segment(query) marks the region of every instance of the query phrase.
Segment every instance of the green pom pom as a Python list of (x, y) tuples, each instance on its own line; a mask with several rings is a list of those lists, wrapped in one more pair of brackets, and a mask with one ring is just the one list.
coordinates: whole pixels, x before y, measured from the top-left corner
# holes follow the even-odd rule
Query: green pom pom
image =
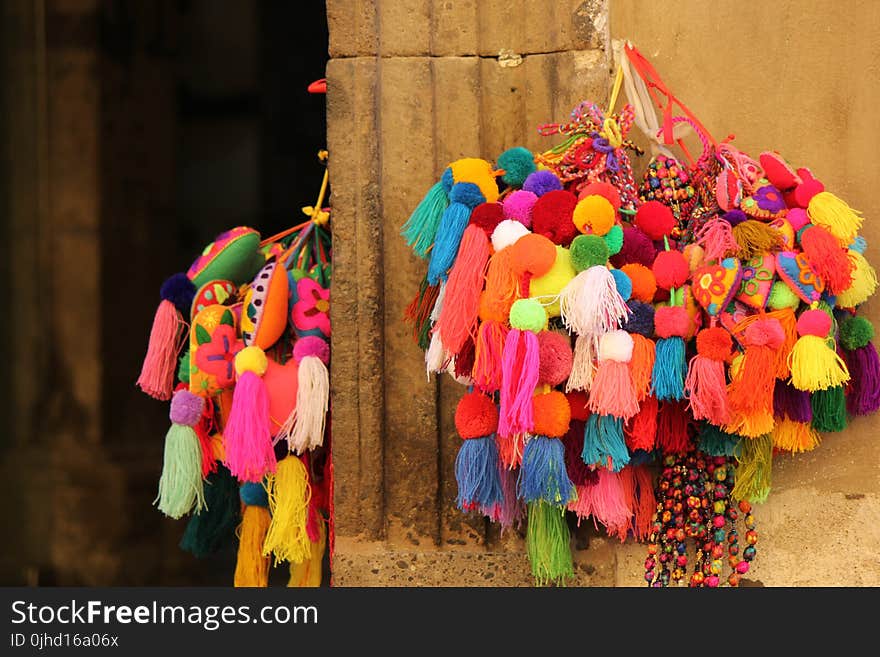
[(619, 225), (615, 225), (602, 237), (608, 248), (609, 256), (613, 256), (620, 252), (623, 245), (624, 235), (622, 227)]
[(190, 380), (190, 353), (188, 349), (179, 359), (179, 365), (177, 375), (180, 382), (189, 384)]
[(604, 265), (607, 261), (609, 257), (609, 248), (605, 240), (599, 235), (579, 235), (571, 242), (570, 251), (572, 264), (576, 271), (580, 272), (597, 265)]
[(497, 162), (498, 168), (505, 171), (502, 180), (508, 185), (515, 187), (521, 187), (527, 177), (536, 170), (533, 154), (527, 149), (523, 147), (514, 147), (506, 151), (499, 156)]
[(864, 317), (858, 316), (852, 316), (843, 321), (840, 326), (840, 342), (844, 349), (851, 351), (866, 346), (874, 338), (874, 330), (870, 321)]
[(800, 299), (792, 289), (785, 283), (781, 281), (778, 281), (773, 284), (768, 300), (768, 306), (773, 310), (779, 310), (785, 308), (789, 308), (796, 309), (800, 303)]
[(520, 299), (514, 302), (510, 310), (509, 318), (511, 327), (522, 330), (526, 330), (534, 332), (539, 332), (544, 329), (547, 324), (547, 315), (543, 306), (536, 299)]

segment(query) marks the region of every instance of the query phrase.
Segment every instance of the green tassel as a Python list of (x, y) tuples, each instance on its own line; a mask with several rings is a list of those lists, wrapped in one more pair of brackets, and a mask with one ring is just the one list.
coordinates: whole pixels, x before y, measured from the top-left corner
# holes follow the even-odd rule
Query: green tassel
[(771, 487), (771, 477), (773, 445), (771, 435), (767, 434), (756, 438), (743, 438), (738, 445), (735, 455), (737, 462), (735, 473), (735, 484), (731, 492), (733, 498), (757, 503), (764, 502), (768, 497)]
[(813, 412), (812, 427), (820, 432), (838, 432), (846, 428), (847, 424), (846, 406), (844, 389), (841, 385), (824, 390), (815, 391), (811, 395), (811, 404)]
[(739, 435), (725, 432), (720, 427), (707, 423), (703, 423), (700, 429), (699, 436), (699, 449), (710, 456), (732, 456), (741, 438)]
[(239, 487), (238, 483), (225, 466), (220, 465), (217, 472), (209, 475), (204, 487), (206, 508), (191, 517), (180, 543), (180, 548), (191, 553), (198, 558), (206, 557), (217, 552), (227, 543), (232, 543), (236, 528), (239, 523), (240, 510)]
[(428, 253), (428, 249), (433, 245), (441, 218), (449, 203), (448, 197), (442, 182), (436, 182), (430, 189), (404, 225), (401, 233), (417, 255), (421, 258), (425, 258)]
[(542, 500), (528, 504), (527, 543), (527, 550), (536, 585), (544, 586), (550, 583), (565, 585), (565, 580), (574, 577), (573, 563), (570, 546), (570, 533), (565, 518), (565, 508), (551, 505)]
[(171, 518), (177, 519), (194, 509), (198, 512), (205, 506), (202, 475), (202, 455), (200, 441), (191, 426), (172, 424), (167, 433), (165, 441), (163, 469), (159, 484), (159, 490), (156, 500), (160, 511)]

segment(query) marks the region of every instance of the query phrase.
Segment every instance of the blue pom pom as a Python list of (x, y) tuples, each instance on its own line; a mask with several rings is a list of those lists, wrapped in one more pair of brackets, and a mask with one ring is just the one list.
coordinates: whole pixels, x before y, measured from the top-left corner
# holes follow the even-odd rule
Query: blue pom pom
[(451, 192), (452, 187), (454, 186), (455, 182), (453, 174), (451, 167), (448, 167), (444, 172), (441, 177), (441, 181), (440, 182), (444, 190), (447, 195)]
[(259, 506), (268, 508), (268, 495), (266, 490), (261, 483), (247, 482), (241, 485), (239, 493), (241, 501), (248, 506)]
[(541, 500), (554, 505), (566, 505), (575, 495), (575, 489), (567, 473), (564, 460), (564, 445), (560, 439), (534, 435), (525, 445), (518, 486), (518, 496), (529, 503)]
[(627, 305), (630, 309), (631, 313), (622, 328), (630, 333), (639, 334), (649, 338), (654, 334), (654, 309), (652, 305), (641, 302), (637, 300), (630, 300)]
[(592, 414), (585, 423), (584, 438), (584, 445), (582, 453), (582, 460), (588, 465), (593, 465), (608, 468), (610, 459), (610, 467), (614, 472), (618, 472), (631, 461), (624, 439), (622, 419), (607, 415)]
[(499, 156), (497, 162), (498, 168), (503, 169), (505, 172), (502, 179), (506, 184), (515, 187), (521, 187), (528, 176), (536, 170), (533, 154), (527, 149), (523, 147), (514, 147), (506, 151)]
[(186, 318), (190, 318), (192, 303), (196, 293), (196, 288), (187, 276), (183, 273), (176, 273), (167, 279), (162, 285), (160, 289), (160, 295), (163, 300), (167, 300), (174, 304), (178, 311)]
[(470, 183), (457, 183), (453, 187), (449, 197), (450, 203), (441, 217), (434, 244), (430, 257), (428, 271), (428, 282), (432, 285), (439, 283), (441, 279), (446, 281), (447, 273), (454, 263), (459, 247), (462, 235), (468, 224), (473, 207), (485, 201), (477, 185)]
[(559, 179), (552, 171), (546, 170), (540, 170), (532, 173), (526, 178), (523, 184), (522, 189), (533, 193), (539, 197), (551, 191), (559, 191), (563, 189), (562, 183)]
[(477, 508), (487, 514), (503, 503), (503, 490), (500, 476), (498, 452), (494, 436), (463, 440), (455, 462), (455, 470), (458, 486), (457, 507), (465, 512)]
[(610, 272), (614, 278), (617, 290), (620, 296), (626, 301), (630, 299), (632, 292), (632, 284), (631, 280), (626, 273), (618, 269), (612, 269)]
[(652, 372), (652, 387), (655, 397), (660, 401), (667, 401), (680, 400), (684, 398), (684, 383), (687, 365), (685, 354), (685, 345), (681, 336), (657, 340), (656, 345), (656, 352), (655, 361)]
[(469, 211), (481, 204), (485, 202), (485, 198), (477, 184), (465, 182), (460, 183), (456, 183), (452, 188), (449, 194), (450, 203), (457, 203), (466, 206)]

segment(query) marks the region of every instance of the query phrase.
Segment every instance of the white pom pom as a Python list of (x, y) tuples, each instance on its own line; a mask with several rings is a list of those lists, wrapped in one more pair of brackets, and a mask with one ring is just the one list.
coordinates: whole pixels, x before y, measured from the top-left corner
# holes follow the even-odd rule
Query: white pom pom
[(493, 246), (496, 252), (504, 248), (513, 244), (523, 236), (531, 232), (523, 224), (518, 221), (507, 219), (499, 223), (496, 227), (491, 238)]
[(632, 359), (633, 345), (633, 340), (630, 334), (622, 330), (615, 330), (601, 336), (599, 347), (599, 360), (610, 360), (623, 363), (627, 363)]

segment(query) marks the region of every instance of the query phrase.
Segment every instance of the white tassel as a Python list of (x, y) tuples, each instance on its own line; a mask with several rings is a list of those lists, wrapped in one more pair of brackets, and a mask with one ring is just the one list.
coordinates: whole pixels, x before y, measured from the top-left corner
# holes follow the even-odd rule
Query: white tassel
[(610, 331), (619, 329), (628, 316), (630, 311), (617, 289), (614, 277), (605, 266), (594, 266), (580, 273), (566, 285), (560, 296), (560, 308), (564, 325), (578, 334), (589, 334), (597, 337)]
[(573, 360), (572, 370), (566, 383), (566, 392), (577, 390), (589, 391), (597, 369), (596, 361), (598, 353), (598, 339), (594, 336), (582, 334), (576, 338)]
[(439, 332), (435, 331), (432, 336), (431, 342), (429, 347), (425, 354), (426, 370), (429, 381), (433, 373), (442, 373), (444, 370), (444, 365), (447, 361), (447, 354), (442, 344)]
[(299, 363), (296, 407), (280, 430), (278, 436), (286, 436), (290, 450), (300, 455), (307, 449), (312, 449), (323, 444), (326, 418), (329, 402), (329, 374), (323, 362), (317, 356), (305, 356)]
[(437, 298), (429, 318), (432, 326), (438, 321), (442, 309), (445, 296), (446, 286), (446, 281), (442, 281), (439, 289)]

